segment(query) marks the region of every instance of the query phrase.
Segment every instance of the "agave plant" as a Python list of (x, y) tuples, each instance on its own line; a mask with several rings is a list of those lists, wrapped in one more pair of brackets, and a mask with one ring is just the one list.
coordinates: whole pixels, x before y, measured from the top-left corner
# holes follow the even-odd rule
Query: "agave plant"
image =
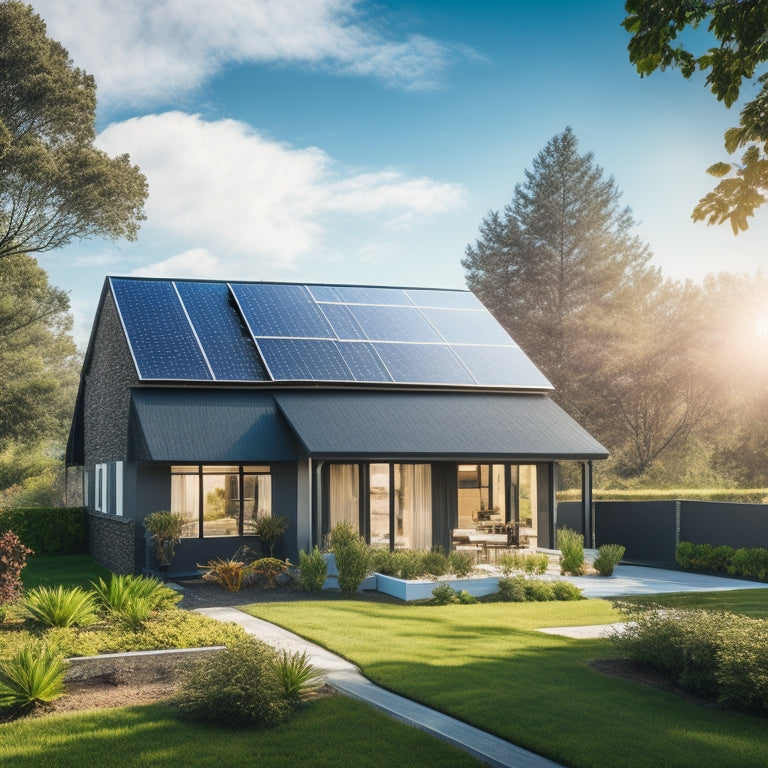
[(79, 587), (65, 588), (60, 585), (56, 588), (42, 586), (29, 590), (24, 599), (24, 607), (35, 619), (47, 626), (57, 627), (84, 626), (98, 621), (97, 607), (95, 597), (92, 593)]
[(64, 694), (65, 661), (46, 647), (40, 648), (28, 645), (16, 654), (0, 664), (0, 708), (9, 709), (18, 715), (27, 712), (41, 705), (47, 704)]

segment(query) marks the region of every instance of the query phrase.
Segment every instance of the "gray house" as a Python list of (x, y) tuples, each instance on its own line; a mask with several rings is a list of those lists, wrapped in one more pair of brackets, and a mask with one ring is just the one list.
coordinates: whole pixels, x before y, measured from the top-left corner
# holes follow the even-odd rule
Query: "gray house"
[(551, 400), (552, 386), (470, 291), (336, 285), (178, 280), (111, 277), (105, 281), (84, 364), (67, 451), (67, 465), (82, 467), (91, 553), (107, 567), (124, 572), (154, 569), (141, 522), (148, 513), (165, 508), (181, 513), (187, 523), (170, 572), (181, 575), (216, 556), (229, 557), (243, 544), (260, 547), (253, 530), (257, 516), (281, 514), (291, 522), (275, 553), (296, 560), (299, 549), (311, 550), (338, 521), (350, 521), (372, 545), (393, 548), (449, 548), (468, 544), (481, 556), (480, 533), (506, 531), (512, 540), (552, 547), (558, 519), (558, 493), (567, 485), (577, 497), (577, 526), (591, 536), (591, 461), (607, 457), (607, 451)]

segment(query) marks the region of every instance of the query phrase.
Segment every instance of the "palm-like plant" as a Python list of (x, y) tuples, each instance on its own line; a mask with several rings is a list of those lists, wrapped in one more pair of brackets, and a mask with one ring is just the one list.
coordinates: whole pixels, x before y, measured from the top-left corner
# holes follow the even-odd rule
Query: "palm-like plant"
[(79, 587), (65, 588), (59, 584), (57, 588), (42, 586), (29, 590), (24, 599), (24, 607), (35, 619), (47, 626), (58, 627), (83, 626), (97, 622), (98, 618), (96, 600), (94, 594)]
[(0, 708), (10, 709), (15, 713), (21, 714), (37, 707), (51, 702), (62, 695), (64, 691), (65, 662), (62, 658), (45, 647), (41, 649), (30, 645), (24, 648), (12, 657), (0, 663)]
[(138, 599), (144, 601), (150, 606), (150, 610), (159, 610), (172, 607), (183, 598), (178, 592), (166, 586), (156, 578), (129, 574), (112, 574), (107, 583), (100, 577), (97, 582), (92, 582), (92, 587), (98, 601), (103, 607), (112, 612), (119, 613), (123, 612), (130, 603)]
[(290, 653), (284, 649), (274, 658), (272, 665), (273, 671), (284, 689), (287, 697), (293, 703), (298, 702), (306, 693), (315, 689), (320, 685), (320, 675), (316, 668), (309, 662), (306, 651)]

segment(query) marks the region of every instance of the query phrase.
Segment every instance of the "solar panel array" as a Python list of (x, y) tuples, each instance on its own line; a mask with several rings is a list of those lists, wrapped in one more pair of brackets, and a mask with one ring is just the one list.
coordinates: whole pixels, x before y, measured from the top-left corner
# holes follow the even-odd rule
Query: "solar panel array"
[(337, 382), (371, 384), (400, 384), (550, 389), (551, 385), (472, 293), (466, 291), (265, 283), (238, 283), (110, 278), (113, 294), (141, 380), (292, 382)]

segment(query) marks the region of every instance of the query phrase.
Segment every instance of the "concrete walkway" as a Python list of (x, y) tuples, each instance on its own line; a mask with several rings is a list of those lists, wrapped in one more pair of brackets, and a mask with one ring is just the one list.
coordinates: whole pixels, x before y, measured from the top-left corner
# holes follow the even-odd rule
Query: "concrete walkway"
[(328, 683), (341, 693), (371, 705), (405, 723), (418, 728), (463, 750), (495, 768), (563, 768), (558, 764), (436, 711), (383, 689), (366, 679), (354, 665), (327, 650), (275, 625), (232, 608), (216, 608), (198, 609), (197, 612), (225, 622), (233, 622), (243, 626), (245, 630), (275, 648), (292, 652), (306, 652), (311, 663), (321, 672)]

